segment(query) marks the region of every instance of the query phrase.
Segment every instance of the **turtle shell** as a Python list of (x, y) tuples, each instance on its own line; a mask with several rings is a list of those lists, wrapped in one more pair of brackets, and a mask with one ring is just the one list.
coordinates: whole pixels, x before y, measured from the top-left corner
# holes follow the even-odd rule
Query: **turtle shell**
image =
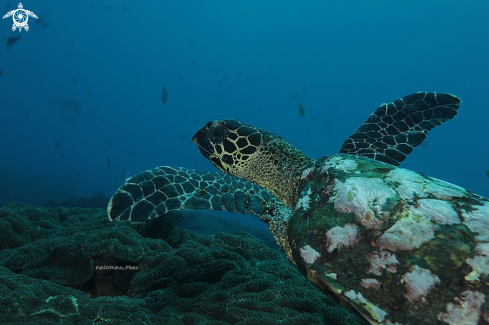
[(301, 195), (294, 213), (289, 221), (288, 234), (293, 258), (299, 269), (312, 283), (337, 297), (343, 305), (360, 313), (373, 324), (483, 324), (489, 319), (489, 276), (489, 200), (455, 185), (408, 170), (367, 158), (345, 154), (339, 154), (320, 158), (301, 174)]

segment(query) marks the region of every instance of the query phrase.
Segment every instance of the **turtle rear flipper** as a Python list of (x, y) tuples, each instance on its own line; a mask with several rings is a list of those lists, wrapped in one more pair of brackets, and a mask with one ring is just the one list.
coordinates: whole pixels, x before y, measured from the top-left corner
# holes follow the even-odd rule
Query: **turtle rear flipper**
[(422, 143), (426, 138), (428, 132), (436, 126), (455, 117), (462, 101), (456, 96), (447, 93), (419, 92), (404, 97), (391, 103), (382, 105), (372, 113), (362, 126), (343, 143), (340, 153), (362, 156), (398, 166), (414, 148)]
[(111, 199), (107, 208), (109, 220), (128, 220), (132, 222), (141, 222), (161, 216), (168, 212), (182, 209), (189, 210), (226, 210), (231, 212), (252, 213), (257, 216), (263, 221), (268, 223), (271, 216), (276, 215), (288, 215), (291, 211), (271, 193), (265, 188), (233, 176), (215, 172), (208, 172), (176, 167), (161, 166), (138, 174), (128, 179), (124, 185), (120, 187)]

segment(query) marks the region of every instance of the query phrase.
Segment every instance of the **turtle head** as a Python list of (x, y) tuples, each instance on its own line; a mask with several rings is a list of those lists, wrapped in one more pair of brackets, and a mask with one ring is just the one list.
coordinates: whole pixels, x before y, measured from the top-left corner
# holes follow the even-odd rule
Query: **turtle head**
[(303, 166), (312, 161), (281, 137), (266, 131), (232, 119), (222, 119), (209, 122), (193, 136), (192, 142), (196, 144), (203, 155), (217, 168), (221, 171), (255, 183), (268, 189), (287, 205), (292, 206), (298, 198), (298, 183)]
[(209, 122), (196, 133), (191, 141), (196, 144), (204, 157), (211, 161), (216, 168), (223, 172), (237, 176), (240, 174), (240, 170), (250, 165), (251, 159), (259, 148), (262, 141), (262, 134), (267, 132), (250, 126), (235, 120), (227, 119), (223, 119)]

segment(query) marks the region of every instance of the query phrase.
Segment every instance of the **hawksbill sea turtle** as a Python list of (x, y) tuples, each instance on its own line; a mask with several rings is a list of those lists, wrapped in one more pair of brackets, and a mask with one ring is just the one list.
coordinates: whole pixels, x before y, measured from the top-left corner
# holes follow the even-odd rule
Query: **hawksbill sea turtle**
[(456, 116), (461, 103), (459, 98), (448, 93), (419, 92), (379, 107), (356, 132), (343, 143), (340, 153), (322, 157), (316, 160), (310, 159), (280, 136), (235, 120), (225, 119), (209, 122), (195, 134), (192, 140), (207, 159), (223, 173), (164, 166), (145, 171), (127, 179), (110, 200), (108, 210), (109, 220), (128, 220), (132, 222), (142, 222), (178, 209), (197, 210), (211, 209), (254, 214), (268, 224), (277, 242), (288, 258), (314, 285), (336, 299), (348, 309), (361, 315), (372, 324), (432, 324), (469, 325), (484, 324), (489, 321), (489, 200), (463, 188), (398, 166), (415, 147), (421, 144), (431, 129)]

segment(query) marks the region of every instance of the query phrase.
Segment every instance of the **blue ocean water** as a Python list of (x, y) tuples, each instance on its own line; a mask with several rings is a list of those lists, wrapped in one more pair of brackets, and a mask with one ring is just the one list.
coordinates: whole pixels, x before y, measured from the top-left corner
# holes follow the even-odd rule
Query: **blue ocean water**
[[(433, 130), (423, 145), (415, 149), (401, 165), (453, 183), (489, 197), (489, 130), (488, 125), (489, 91), (489, 2), (482, 0), (387, 1), (383, 0), (361, 1), (177, 1), (43, 1), (22, 1), (23, 7), (39, 16), (28, 20), (29, 30), (12, 31), (12, 17), (0, 20), (0, 205), (12, 201), (34, 204), (102, 193), (109, 198), (126, 178), (141, 171), (162, 165), (215, 170), (190, 141), (193, 134), (207, 121), (226, 117), (238, 119), (281, 135), (312, 158), (337, 152), (346, 137), (353, 133), (379, 105), (418, 91), (450, 92), (462, 98), (463, 105), (455, 119)], [(18, 7), (17, 1), (0, 1), (2, 15)], [(162, 100), (163, 86), (167, 92), (166, 104)], [(299, 102), (304, 106), (303, 117), (299, 109)]]

